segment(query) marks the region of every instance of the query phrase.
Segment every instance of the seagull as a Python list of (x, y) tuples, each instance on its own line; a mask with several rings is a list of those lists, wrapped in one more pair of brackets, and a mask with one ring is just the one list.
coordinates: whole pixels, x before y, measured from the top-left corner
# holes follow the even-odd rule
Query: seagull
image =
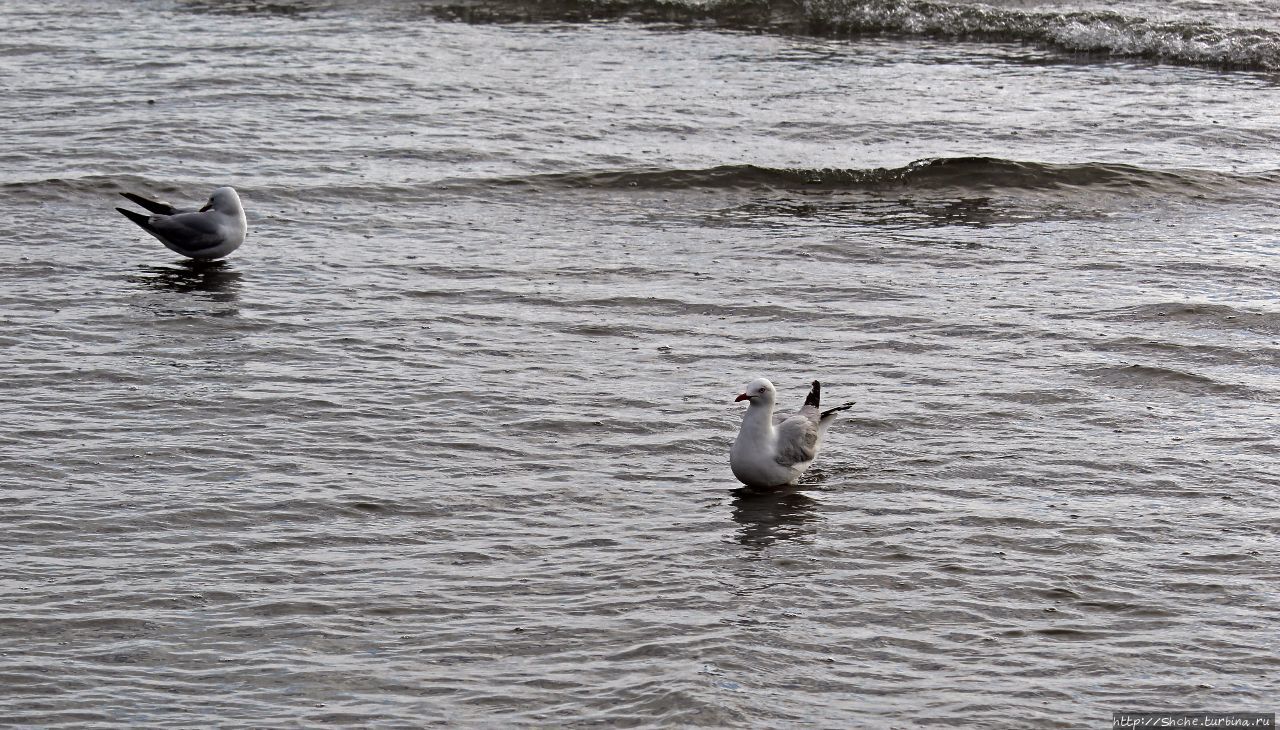
[(839, 412), (852, 407), (852, 402), (824, 411), (818, 411), (821, 387), (819, 381), (814, 381), (802, 408), (794, 414), (773, 414), (777, 389), (766, 378), (757, 378), (746, 385), (735, 401), (749, 401), (741, 428), (731, 448), (730, 463), (733, 473), (738, 480), (752, 488), (769, 488), (792, 484), (805, 472), (815, 459), (824, 434)]
[(165, 202), (156, 201), (130, 193), (120, 193), (126, 198), (151, 212), (150, 216), (118, 207), (117, 210), (173, 251), (193, 259), (208, 260), (224, 257), (236, 250), (243, 243), (247, 230), (247, 221), (237, 192), (231, 187), (219, 187), (212, 192), (205, 206), (197, 210), (177, 208)]

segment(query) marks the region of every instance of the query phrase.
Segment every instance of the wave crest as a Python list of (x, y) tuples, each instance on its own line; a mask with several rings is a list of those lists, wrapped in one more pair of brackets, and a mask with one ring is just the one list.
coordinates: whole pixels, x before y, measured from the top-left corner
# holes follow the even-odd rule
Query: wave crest
[(466, 0), (432, 5), (430, 11), (440, 18), (473, 22), (585, 21), (624, 18), (650, 22), (694, 24), (712, 23), (721, 27), (761, 29), (829, 37), (902, 36), (962, 41), (973, 40), (1026, 43), (1074, 54), (1092, 54), (1231, 70), (1280, 71), (1280, 33), (1267, 29), (1227, 28), (1204, 22), (1158, 21), (1107, 11), (1045, 12), (932, 0), (799, 0), (793, 3), (756, 0)]
[(1203, 170), (1157, 170), (1122, 164), (1100, 163), (1059, 164), (1019, 161), (985, 157), (955, 157), (918, 160), (902, 167), (858, 169), (834, 168), (774, 168), (751, 165), (730, 165), (701, 169), (675, 169), (655, 168), (546, 174), (481, 181), (450, 181), (455, 185), (517, 186), (655, 190), (670, 189), (811, 189), (835, 191), (952, 190), (975, 193), (1003, 190), (1041, 191), (1091, 189), (1127, 194), (1233, 195), (1258, 186), (1270, 187), (1280, 183), (1280, 171), (1250, 175)]
[[(595, 169), (503, 177), (433, 179), (371, 186), (357, 182), (326, 185), (246, 188), (257, 202), (347, 200), (362, 197), (379, 201), (423, 201), (451, 193), (491, 195), (495, 189), (582, 189), (655, 191), (672, 190), (750, 190), (890, 193), (912, 191), (967, 195), (1026, 192), (1070, 195), (1089, 192), (1130, 196), (1177, 196), (1201, 198), (1236, 199), (1262, 195), (1270, 200), (1280, 182), (1280, 170), (1251, 174), (1192, 169), (1153, 169), (1114, 163), (1059, 164), (984, 157), (944, 157), (919, 160), (898, 168), (777, 168), (746, 164), (694, 169), (659, 168)], [(0, 183), (0, 199), (41, 202), (72, 201), (136, 190), (182, 200), (183, 194), (208, 185), (161, 182), (133, 175), (89, 175), (81, 177), (59, 177)]]
[(1233, 69), (1260, 70), (1280, 70), (1280, 34), (1270, 30), (1225, 28), (1206, 23), (1178, 21), (1158, 22), (1108, 11), (1041, 12), (939, 2), (899, 0), (802, 0), (802, 9), (812, 32), (821, 35), (902, 35), (959, 40), (990, 40), (1035, 43), (1063, 51), (1145, 59), (1171, 63)]

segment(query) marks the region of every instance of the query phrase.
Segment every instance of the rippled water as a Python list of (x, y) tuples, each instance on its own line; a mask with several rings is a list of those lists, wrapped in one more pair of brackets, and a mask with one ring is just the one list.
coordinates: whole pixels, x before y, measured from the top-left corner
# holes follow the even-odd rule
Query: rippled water
[[(536, 22), (462, 23), (457, 8), (415, 4), (14, 1), (0, 8), (0, 178), (0, 347), (5, 355), (0, 442), (0, 715), (13, 724), (152, 727), (316, 725), (838, 727), (1095, 727), (1119, 709), (1274, 710), (1277, 696), (1280, 310), (1277, 295), (1280, 88), (1267, 72), (1068, 54), (1030, 38), (1004, 41), (892, 32), (837, 37), (719, 29), (709, 20), (590, 22)], [(814, 470), (797, 489), (760, 495), (738, 491), (726, 458), (741, 415), (736, 389), (756, 374), (772, 377), (789, 409), (818, 377), (829, 402), (859, 401), (832, 429)], [(195, 204), (217, 184), (235, 184), (249, 210), (250, 238), (231, 258), (207, 267), (180, 260), (112, 210), (127, 190)], [(1257, 2), (1196, 21), (1279, 32), (1274, 5)], [(1059, 12), (1052, 4), (999, 3), (1018, 12)], [(1133, 2), (1132, 16), (1164, 22)]]

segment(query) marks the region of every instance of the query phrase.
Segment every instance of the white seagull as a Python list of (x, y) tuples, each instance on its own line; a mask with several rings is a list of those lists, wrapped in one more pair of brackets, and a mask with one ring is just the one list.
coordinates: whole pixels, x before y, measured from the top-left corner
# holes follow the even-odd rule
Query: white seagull
[(152, 216), (121, 208), (116, 209), (174, 252), (194, 259), (209, 260), (224, 257), (236, 250), (244, 241), (247, 231), (247, 221), (237, 192), (231, 187), (219, 187), (213, 191), (205, 206), (198, 210), (177, 208), (167, 203), (148, 199), (131, 193), (122, 193), (123, 196), (151, 212)]
[(806, 471), (815, 459), (824, 434), (839, 412), (852, 407), (853, 402), (820, 412), (820, 383), (815, 380), (802, 408), (794, 414), (773, 414), (777, 389), (766, 378), (757, 378), (746, 385), (735, 401), (747, 400), (749, 404), (739, 432), (731, 448), (730, 463), (733, 473), (738, 480), (750, 487), (757, 488), (777, 487), (793, 483)]

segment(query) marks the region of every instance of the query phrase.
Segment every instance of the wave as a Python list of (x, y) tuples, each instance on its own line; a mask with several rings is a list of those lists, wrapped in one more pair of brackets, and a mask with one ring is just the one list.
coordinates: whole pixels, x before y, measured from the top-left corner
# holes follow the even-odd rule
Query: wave
[(1157, 170), (1122, 164), (1098, 163), (1062, 164), (1018, 161), (985, 157), (956, 157), (919, 160), (899, 168), (821, 169), (776, 168), (751, 165), (730, 165), (699, 169), (669, 169), (657, 168), (559, 173), (477, 180), (456, 180), (439, 183), (444, 187), (492, 187), (513, 186), (656, 190), (679, 189), (742, 189), (868, 191), (939, 190), (984, 193), (996, 191), (1041, 191), (1089, 189), (1122, 194), (1235, 197), (1259, 188), (1272, 188), (1280, 184), (1280, 171), (1252, 174), (1229, 173), (1207, 170)]
[[(576, 171), (500, 177), (433, 179), (378, 186), (362, 183), (243, 189), (257, 200), (270, 202), (362, 199), (405, 202), (428, 200), (452, 193), (489, 195), (496, 190), (584, 189), (654, 191), (679, 190), (752, 190), (785, 192), (808, 191), (890, 193), (930, 191), (962, 195), (1028, 192), (1090, 192), (1127, 196), (1177, 196), (1202, 199), (1236, 199), (1275, 195), (1280, 183), (1280, 170), (1247, 174), (1194, 169), (1152, 169), (1123, 164), (1103, 163), (1056, 164), (985, 157), (929, 158), (892, 168), (777, 168), (745, 164), (696, 169), (644, 168)], [(0, 198), (43, 202), (82, 200), (87, 197), (139, 190), (180, 200), (192, 190), (209, 187), (202, 183), (164, 183), (133, 175), (90, 175), (0, 183)]]
[(1280, 33), (1269, 29), (1228, 28), (1206, 21), (1159, 21), (1108, 11), (1054, 12), (993, 7), (988, 5), (924, 0), (709, 0), (489, 0), (482, 2), (445, 3), (428, 6), (436, 17), (473, 22), (584, 21), (625, 18), (643, 21), (758, 29), (832, 37), (891, 36), (966, 41), (989, 41), (1026, 43), (1074, 54), (1086, 54), (1233, 70), (1280, 71)]
[(1155, 21), (1108, 11), (1043, 12), (941, 2), (890, 0), (803, 0), (802, 5), (812, 33), (824, 35), (901, 35), (958, 40), (990, 40), (1033, 43), (1061, 51), (1143, 59), (1170, 63), (1231, 69), (1280, 70), (1280, 33), (1264, 29), (1223, 28), (1207, 22)]
[[(114, 194), (124, 192), (143, 192), (156, 197), (171, 196), (179, 200), (183, 191), (182, 187), (173, 183), (162, 183), (142, 176), (130, 174), (109, 175), (105, 174), (57, 177), (31, 180), (13, 180), (0, 183), (0, 197), (16, 200), (28, 200), (39, 203), (79, 200), (89, 196)], [(206, 184), (201, 184), (200, 188), (208, 188)]]

